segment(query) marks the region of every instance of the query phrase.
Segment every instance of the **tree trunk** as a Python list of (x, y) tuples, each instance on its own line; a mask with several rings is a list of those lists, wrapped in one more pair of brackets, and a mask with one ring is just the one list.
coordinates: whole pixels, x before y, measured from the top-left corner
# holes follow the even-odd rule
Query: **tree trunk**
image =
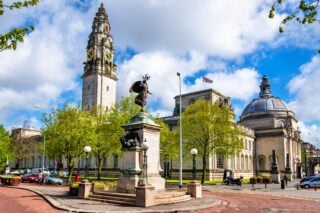
[(74, 165), (74, 163), (71, 158), (70, 160), (69, 158), (68, 162), (68, 166), (67, 164), (68, 170), (68, 176), (67, 183), (71, 183), (72, 176)]
[(202, 157), (202, 165), (203, 163), (202, 171), (201, 184), (204, 185), (205, 178), (206, 172), (206, 165), (207, 163), (206, 158), (206, 154), (204, 153)]
[(100, 180), (101, 179), (102, 169), (102, 160), (99, 156), (98, 158), (98, 172), (97, 179)]

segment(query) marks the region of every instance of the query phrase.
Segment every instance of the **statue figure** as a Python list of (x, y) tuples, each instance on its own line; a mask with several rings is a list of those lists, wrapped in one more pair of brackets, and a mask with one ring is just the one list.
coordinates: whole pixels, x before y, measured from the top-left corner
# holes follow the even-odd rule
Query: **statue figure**
[(140, 106), (142, 107), (142, 111), (143, 111), (146, 104), (147, 94), (153, 94), (149, 92), (148, 87), (147, 80), (151, 79), (150, 78), (150, 76), (146, 74), (147, 75), (143, 76), (143, 81), (137, 81), (131, 86), (130, 91), (131, 92), (133, 92), (138, 93), (138, 94), (135, 99), (135, 103)]
[(134, 132), (128, 132), (125, 136), (120, 139), (122, 146), (123, 147), (128, 148), (132, 147), (136, 147), (139, 146), (139, 137), (138, 133)]

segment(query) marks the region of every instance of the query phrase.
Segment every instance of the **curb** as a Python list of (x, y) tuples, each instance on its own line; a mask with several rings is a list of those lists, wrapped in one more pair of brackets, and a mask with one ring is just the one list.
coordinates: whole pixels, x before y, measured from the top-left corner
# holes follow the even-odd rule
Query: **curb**
[[(36, 194), (40, 196), (46, 201), (53, 207), (59, 210), (68, 211), (66, 212), (87, 213), (97, 213), (110, 212), (109, 210), (103, 211), (90, 210), (78, 209), (71, 208), (67, 206), (61, 204), (53, 198), (52, 197), (41, 192), (37, 190), (19, 186), (4, 186), (8, 188), (13, 188), (25, 190), (36, 193)], [(175, 212), (173, 213), (182, 212), (193, 212), (193, 211), (205, 209), (213, 207), (221, 204), (222, 202), (221, 200), (215, 199), (212, 203), (208, 204), (204, 204), (196, 206), (185, 207), (172, 209), (168, 210), (155, 210), (151, 209), (139, 210), (134, 210), (130, 211), (130, 210), (125, 211), (125, 212), (132, 213), (144, 212), (145, 213), (168, 213)], [(113, 211), (116, 212), (123, 212), (121, 211)]]

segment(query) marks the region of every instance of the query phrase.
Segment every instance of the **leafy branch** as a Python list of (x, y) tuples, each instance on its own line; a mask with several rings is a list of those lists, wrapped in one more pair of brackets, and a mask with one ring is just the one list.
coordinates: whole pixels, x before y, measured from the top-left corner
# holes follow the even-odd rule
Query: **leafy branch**
[[(3, 50), (11, 49), (16, 50), (17, 46), (18, 43), (22, 43), (24, 40), (24, 36), (34, 30), (34, 26), (29, 26), (25, 27), (19, 28), (14, 28), (7, 33), (1, 34), (0, 35), (0, 52), (5, 51)], [(9, 5), (4, 4), (2, 0), (0, 0), (0, 16), (4, 14), (6, 8), (11, 10), (16, 9), (20, 9), (24, 7), (26, 8), (28, 7), (37, 5), (41, 1), (39, 0), (18, 1), (16, 1)]]

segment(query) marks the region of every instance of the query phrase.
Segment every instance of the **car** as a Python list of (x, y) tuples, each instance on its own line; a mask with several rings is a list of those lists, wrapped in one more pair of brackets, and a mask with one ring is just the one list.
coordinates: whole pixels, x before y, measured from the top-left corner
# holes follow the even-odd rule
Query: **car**
[(311, 176), (307, 176), (303, 177), (300, 181), (300, 185), (301, 184), (306, 181), (308, 181), (316, 177), (320, 177), (319, 175), (309, 175)]
[(61, 185), (63, 184), (63, 180), (56, 175), (47, 175), (45, 178), (45, 182), (48, 184), (56, 184)]
[(23, 170), (18, 171), (20, 170), (14, 170), (16, 171), (11, 171), (10, 174), (13, 175), (18, 175), (16, 176), (23, 174)]
[(316, 176), (318, 177), (315, 177), (309, 180), (307, 180), (301, 183), (300, 186), (301, 188), (305, 188), (307, 189), (311, 187), (320, 187), (320, 176)]
[[(32, 174), (38, 175), (40, 172), (41, 170), (42, 172), (42, 168), (33, 168), (31, 171)], [(50, 173), (47, 168), (44, 168), (44, 173), (47, 175), (51, 174)]]
[(31, 174), (26, 174), (21, 177), (21, 182), (30, 182), (30, 183), (34, 182), (38, 182), (39, 180), (37, 175)]

